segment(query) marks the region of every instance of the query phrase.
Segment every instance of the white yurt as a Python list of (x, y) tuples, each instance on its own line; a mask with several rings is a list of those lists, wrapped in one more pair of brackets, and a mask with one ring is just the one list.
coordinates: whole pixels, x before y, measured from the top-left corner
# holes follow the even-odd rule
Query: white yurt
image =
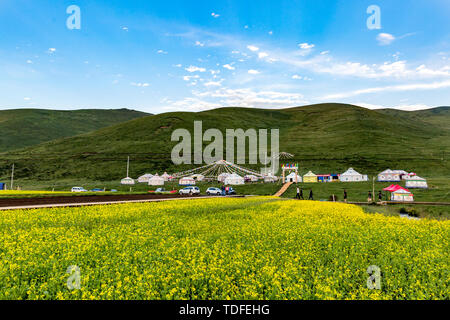
[(397, 182), (401, 181), (401, 176), (404, 171), (387, 169), (379, 174), (378, 175), (378, 181), (381, 182)]
[(196, 180), (191, 177), (184, 177), (179, 180), (179, 185), (182, 186), (194, 186), (196, 184)]
[(134, 179), (130, 178), (131, 177), (127, 177), (121, 180), (121, 182), (122, 185), (134, 185), (135, 183)]
[(245, 184), (245, 182), (244, 178), (234, 173), (230, 175), (224, 180), (224, 184), (227, 185), (241, 185)]
[(302, 181), (302, 177), (297, 174), (294, 172), (292, 172), (292, 173), (285, 177), (285, 183), (290, 182), (296, 183), (294, 182), (301, 183)]
[(148, 185), (155, 186), (163, 186), (165, 182), (164, 178), (157, 174), (148, 180)]
[(197, 181), (203, 181), (205, 178), (205, 176), (200, 174), (195, 174), (190, 177)]
[(172, 179), (172, 175), (171, 177), (166, 171), (163, 175), (160, 176), (165, 180), (163, 181), (168, 181)]
[(141, 176), (138, 179), (138, 183), (148, 183), (149, 179), (153, 177), (153, 175), (151, 174), (145, 174)]
[(406, 188), (417, 188), (428, 189), (428, 187), (427, 180), (418, 176), (408, 176), (404, 179), (406, 180)]
[(218, 178), (218, 182), (219, 182), (223, 183), (227, 177), (228, 177), (232, 174), (228, 173), (223, 173), (219, 175)]
[(278, 177), (271, 175), (266, 175), (268, 176), (264, 176), (264, 182), (267, 183), (273, 183), (277, 181), (278, 179)]
[(401, 188), (391, 193), (391, 201), (402, 202), (412, 202), (414, 201), (414, 197), (412, 193), (405, 189)]
[(244, 181), (245, 180), (252, 182), (258, 182), (259, 178), (257, 176), (253, 175), (247, 175), (244, 177)]
[(339, 180), (342, 182), (357, 182), (368, 181), (368, 176), (366, 175), (361, 174), (352, 168), (349, 168), (348, 170), (339, 176)]

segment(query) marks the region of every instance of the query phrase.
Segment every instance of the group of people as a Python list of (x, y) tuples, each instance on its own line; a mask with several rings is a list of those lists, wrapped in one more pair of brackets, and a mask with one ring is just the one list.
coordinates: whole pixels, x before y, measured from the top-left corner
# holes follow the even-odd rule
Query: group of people
[[(300, 200), (304, 200), (303, 193), (303, 189), (297, 187), (297, 192), (296, 199)], [(313, 193), (312, 188), (310, 191), (308, 200), (314, 200), (313, 197)]]
[[(303, 193), (303, 189), (298, 187), (297, 186), (297, 190), (296, 199), (300, 200), (304, 200)], [(344, 202), (347, 202), (348, 200), (348, 194), (346, 189), (344, 189), (343, 198), (344, 196)], [(371, 203), (373, 198), (372, 196), (372, 192), (370, 191), (369, 190), (368, 197), (368, 202)], [(378, 195), (378, 199), (380, 203), (381, 202), (383, 198), (383, 195), (381, 191), (379, 191)], [(308, 200), (314, 200), (313, 195), (313, 193), (312, 188), (310, 191)], [(333, 194), (333, 199), (335, 198)]]

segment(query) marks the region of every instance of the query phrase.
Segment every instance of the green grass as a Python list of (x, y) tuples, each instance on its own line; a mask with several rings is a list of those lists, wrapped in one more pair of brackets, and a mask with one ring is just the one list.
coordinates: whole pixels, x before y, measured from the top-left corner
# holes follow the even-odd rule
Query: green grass
[(425, 178), (450, 175), (450, 129), (448, 125), (450, 115), (447, 108), (435, 109), (441, 112), (424, 112), (387, 114), (383, 111), (370, 110), (350, 105), (334, 104), (323, 104), (282, 110), (246, 109), (242, 108), (225, 108), (196, 113), (181, 112), (161, 114), (138, 119), (106, 128), (84, 135), (50, 142), (0, 155), (0, 177), (7, 179), (12, 162), (16, 163), (16, 177), (36, 180), (83, 179), (94, 181), (107, 181), (118, 180), (126, 175), (126, 157), (131, 156), (130, 176), (136, 177), (147, 172), (177, 172), (194, 166), (174, 166), (170, 158), (172, 148), (178, 142), (170, 142), (171, 134), (175, 129), (184, 128), (193, 131), (194, 121), (203, 121), (203, 129), (216, 128), (223, 132), (227, 129), (276, 129), (280, 129), (280, 150), (294, 154), (304, 172), (312, 169), (315, 173), (342, 172), (351, 167), (370, 176), (388, 168), (414, 171)]
[(1, 152), (19, 149), (25, 147), (31, 146), (57, 139), (64, 138), (86, 133), (116, 124), (124, 122), (147, 115), (146, 113), (126, 109), (112, 110), (98, 110), (94, 109), (69, 111), (63, 111), (36, 109), (16, 109), (12, 110), (0, 110), (0, 148)]

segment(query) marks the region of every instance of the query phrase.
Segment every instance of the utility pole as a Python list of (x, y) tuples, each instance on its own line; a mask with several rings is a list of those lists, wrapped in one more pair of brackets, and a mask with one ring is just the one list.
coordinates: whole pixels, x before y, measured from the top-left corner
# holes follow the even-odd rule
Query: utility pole
[(372, 197), (374, 201), (375, 198), (375, 175), (373, 178), (373, 190)]
[(127, 166), (127, 173), (126, 177), (129, 177), (129, 162), (130, 158), (128, 155)]
[(14, 175), (14, 165), (15, 167), (14, 162), (12, 166), (11, 177), (11, 190), (13, 190)]

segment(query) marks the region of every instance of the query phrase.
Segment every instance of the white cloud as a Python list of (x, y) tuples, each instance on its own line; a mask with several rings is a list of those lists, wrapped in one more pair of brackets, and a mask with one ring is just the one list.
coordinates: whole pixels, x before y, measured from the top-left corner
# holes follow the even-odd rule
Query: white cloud
[(269, 35), (273, 35), (273, 31), (269, 31), (268, 33)]
[(339, 99), (351, 97), (360, 95), (365, 94), (377, 93), (390, 92), (407, 91), (422, 90), (433, 90), (445, 88), (450, 88), (450, 80), (446, 80), (446, 81), (430, 83), (423, 83), (409, 84), (399, 85), (380, 87), (376, 87), (363, 89), (347, 92), (327, 95), (321, 98), (323, 100)]
[(330, 51), (323, 51), (319, 54), (324, 55), (326, 55), (330, 53)]
[(214, 91), (198, 92), (194, 92), (195, 96), (200, 99), (213, 99), (222, 106), (252, 107), (259, 108), (282, 108), (298, 106), (307, 103), (302, 94), (296, 93), (288, 93), (272, 91), (256, 91), (249, 88), (237, 89), (221, 88)]
[(169, 53), (161, 49), (156, 52), (159, 54), (166, 54)]
[(371, 104), (363, 102), (357, 102), (352, 104), (373, 110), (380, 109), (393, 108), (395, 109), (407, 111), (412, 111), (428, 109), (433, 108), (433, 106), (431, 106), (424, 104), (413, 104), (409, 105), (407, 104), (403, 104), (392, 106), (379, 105)]
[(395, 36), (392, 35), (388, 33), (380, 33), (377, 37), (378, 44), (383, 46), (391, 44), (396, 39)]
[(235, 66), (234, 68), (233, 66), (229, 64), (225, 64), (224, 66), (223, 64), (223, 68), (230, 70), (235, 70)]
[(205, 44), (199, 41), (196, 41), (195, 44), (196, 46), (203, 47), (205, 46)]
[(302, 43), (298, 45), (301, 49), (308, 50), (314, 48), (315, 46), (314, 44)]
[(129, 28), (125, 26), (121, 28), (122, 30), (127, 31), (129, 30)]
[(249, 72), (247, 73), (254, 75), (260, 74), (260, 71), (252, 69), (251, 69), (247, 71)]
[(30, 101), (32, 99), (29, 97), (24, 97), (23, 99), (26, 101)]
[(50, 54), (52, 54), (56, 52), (56, 48), (49, 48), (47, 52)]
[(269, 56), (269, 54), (265, 52), (260, 52), (259, 54), (258, 52), (258, 56), (261, 60), (262, 59)]
[(31, 64), (34, 62), (31, 60), (27, 60), (26, 62), (27, 64)]
[(255, 52), (259, 50), (259, 48), (253, 45), (248, 45), (247, 47), (250, 51)]
[(303, 77), (299, 75), (294, 75), (293, 74), (292, 79), (299, 80), (303, 79)]
[(131, 82), (130, 85), (138, 87), (149, 87), (150, 84), (148, 83), (141, 83)]
[(193, 66), (192, 65), (187, 68), (185, 68), (185, 70), (191, 73), (196, 72), (205, 72), (206, 70), (205, 68)]
[(172, 65), (175, 67), (180, 68), (182, 67), (182, 64), (181, 64)]
[(221, 84), (223, 80), (219, 81), (213, 81), (205, 82), (203, 85), (207, 87), (219, 87), (223, 85)]
[(195, 76), (184, 76), (183, 79), (185, 81), (190, 81), (192, 79), (197, 79), (200, 77), (197, 75), (193, 75)]
[(216, 13), (213, 12), (211, 15), (212, 17), (216, 18), (220, 17), (220, 15)]

